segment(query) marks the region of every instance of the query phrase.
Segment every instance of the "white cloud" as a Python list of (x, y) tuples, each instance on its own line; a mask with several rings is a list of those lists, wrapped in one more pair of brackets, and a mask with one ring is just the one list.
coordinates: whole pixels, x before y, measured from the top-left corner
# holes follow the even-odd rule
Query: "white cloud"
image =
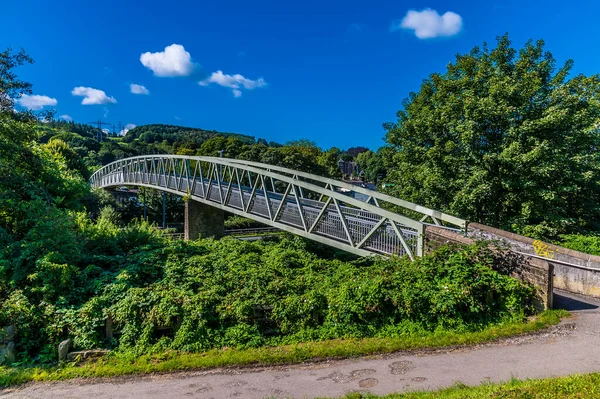
[(136, 126), (137, 125), (129, 123), (131, 124), (126, 124), (122, 130), (119, 133), (120, 136), (124, 136), (128, 131), (136, 127)]
[(135, 94), (148, 95), (150, 94), (149, 90), (144, 86), (142, 85), (134, 84), (130, 84), (130, 89), (131, 93)]
[(216, 72), (213, 72), (210, 77), (198, 83), (202, 86), (207, 86), (212, 83), (215, 83), (224, 87), (231, 88), (235, 97), (240, 97), (242, 94), (241, 88), (251, 90), (266, 86), (266, 81), (262, 78), (255, 80), (248, 79), (239, 74), (231, 75), (224, 74), (220, 69)]
[(197, 69), (198, 65), (192, 62), (190, 53), (186, 51), (182, 45), (177, 44), (173, 44), (164, 48), (163, 52), (152, 53), (148, 52), (141, 54), (140, 60), (143, 65), (153, 71), (155, 76), (162, 77), (189, 76)]
[(69, 117), (71, 116), (64, 114), (66, 115), (61, 115), (60, 114), (59, 119), (62, 119), (69, 122), (73, 121), (72, 117)]
[(21, 106), (26, 108), (29, 110), (40, 110), (44, 107), (49, 106), (56, 106), (58, 101), (54, 98), (51, 98), (47, 96), (41, 95), (31, 95), (23, 94), (17, 101)]
[(72, 91), (72, 95), (77, 96), (82, 96), (84, 97), (81, 104), (86, 105), (117, 103), (116, 98), (107, 96), (104, 91), (88, 87), (83, 87), (75, 87)]
[(436, 10), (434, 10), (428, 8), (421, 11), (410, 10), (398, 25), (397, 22), (392, 25), (391, 30), (397, 30), (401, 28), (405, 29), (414, 30), (415, 36), (421, 39), (425, 39), (446, 36), (452, 36), (458, 33), (462, 28), (463, 21), (461, 16), (453, 12), (449, 11), (440, 16)]

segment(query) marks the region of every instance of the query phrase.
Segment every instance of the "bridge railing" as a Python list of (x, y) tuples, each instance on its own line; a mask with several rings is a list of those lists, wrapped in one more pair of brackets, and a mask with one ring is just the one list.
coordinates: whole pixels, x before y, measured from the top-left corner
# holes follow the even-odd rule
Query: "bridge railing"
[[(434, 223), (452, 223), (459, 228), (465, 224), (462, 220), (370, 190), (314, 175), (274, 166), (223, 158), (167, 155), (149, 155), (118, 160), (102, 168), (92, 175), (89, 182), (96, 187), (105, 187), (123, 185), (136, 185), (172, 192), (261, 222), (276, 228), (294, 233), (360, 255), (374, 254), (419, 256), (423, 254), (425, 218), (431, 218)], [(380, 207), (380, 200), (423, 214), (422, 220), (416, 220)], [(363, 201), (339, 192), (340, 187), (367, 195), (367, 200)]]

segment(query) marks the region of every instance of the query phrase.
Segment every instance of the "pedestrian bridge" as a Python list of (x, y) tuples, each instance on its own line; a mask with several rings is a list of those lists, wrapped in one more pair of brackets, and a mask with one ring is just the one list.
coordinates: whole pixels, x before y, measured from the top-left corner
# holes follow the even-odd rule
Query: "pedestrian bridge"
[[(223, 211), (246, 217), (291, 233), (317, 241), (348, 252), (363, 256), (374, 255), (407, 255), (411, 258), (423, 255), (425, 226), (434, 225), (456, 230), (464, 230), (467, 224), (465, 220), (381, 193), (332, 179), (281, 167), (254, 162), (223, 158), (168, 155), (146, 155), (118, 160), (99, 169), (90, 178), (91, 186), (98, 188), (106, 188), (124, 185), (146, 187), (180, 195), (186, 199), (186, 239), (193, 239), (210, 231), (210, 225), (223, 223)], [(209, 225), (202, 230), (194, 229), (196, 223)]]

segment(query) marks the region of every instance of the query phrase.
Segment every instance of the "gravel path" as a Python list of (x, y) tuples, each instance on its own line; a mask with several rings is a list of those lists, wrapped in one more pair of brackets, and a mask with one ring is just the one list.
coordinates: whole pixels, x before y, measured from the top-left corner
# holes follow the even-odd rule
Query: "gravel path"
[(537, 335), (504, 340), (498, 343), (461, 349), (404, 353), (382, 356), (289, 366), (236, 369), (219, 369), (201, 372), (184, 372), (159, 375), (93, 380), (76, 380), (54, 383), (38, 383), (0, 391), (0, 398), (173, 398), (177, 397), (212, 398), (303, 398), (319, 396), (340, 396), (357, 391), (381, 394), (411, 390), (431, 390), (452, 385), (459, 381), (469, 385), (476, 385), (486, 381), (500, 382), (512, 378), (539, 378), (600, 371), (600, 302), (580, 298), (560, 292), (555, 294), (555, 301), (558, 306), (571, 310), (574, 316), (548, 331)]

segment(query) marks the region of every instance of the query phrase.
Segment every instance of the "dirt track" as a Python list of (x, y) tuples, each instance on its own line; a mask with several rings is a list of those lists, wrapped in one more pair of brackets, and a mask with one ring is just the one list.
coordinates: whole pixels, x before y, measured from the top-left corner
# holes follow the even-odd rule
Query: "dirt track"
[(208, 372), (192, 372), (98, 380), (77, 380), (54, 383), (41, 383), (0, 391), (1, 398), (166, 398), (185, 397), (208, 398), (262, 398), (266, 397), (297, 398), (320, 396), (341, 396), (354, 390), (381, 394), (411, 390), (430, 390), (451, 385), (459, 381), (469, 385), (476, 385), (484, 381), (503, 381), (512, 378), (539, 378), (600, 371), (600, 303), (559, 293), (554, 300), (560, 305), (571, 310), (574, 316), (547, 332), (532, 336), (505, 340), (498, 343), (454, 350), (407, 353), (365, 358), (281, 367), (212, 370)]

